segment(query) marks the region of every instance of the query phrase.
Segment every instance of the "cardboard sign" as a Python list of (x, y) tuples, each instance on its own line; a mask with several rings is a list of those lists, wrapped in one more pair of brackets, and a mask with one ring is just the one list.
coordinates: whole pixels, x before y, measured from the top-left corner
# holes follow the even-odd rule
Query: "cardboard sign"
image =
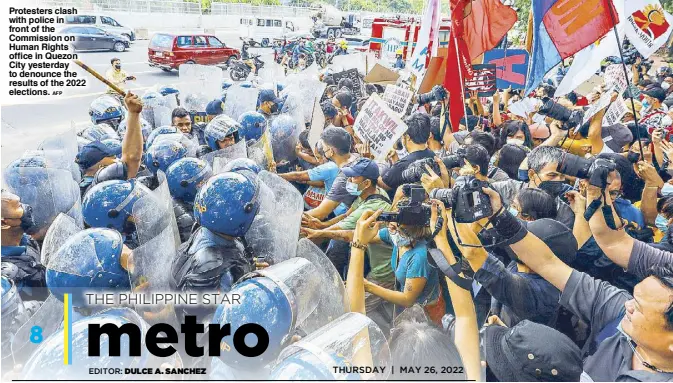
[(607, 67), (605, 71), (605, 83), (608, 89), (612, 89), (619, 93), (623, 93), (628, 87), (628, 82), (624, 74), (623, 68), (621, 64), (614, 64)]
[(406, 125), (401, 119), (396, 112), (390, 109), (382, 99), (376, 94), (372, 94), (364, 104), (362, 109), (357, 116), (353, 129), (362, 142), (370, 144), (371, 151), (377, 159), (381, 160), (385, 158), (388, 152), (407, 129)]
[(364, 93), (362, 87), (362, 82), (359, 75), (358, 70), (354, 68), (348, 70), (333, 74), (334, 83), (338, 85), (339, 81), (345, 78), (350, 79), (353, 83), (354, 87), (353, 92), (356, 100), (363, 97)]
[(378, 63), (376, 63), (370, 72), (364, 77), (364, 81), (367, 83), (383, 85), (392, 84), (392, 85), (396, 84), (398, 79), (400, 76), (399, 74), (385, 67)]
[(465, 81), (465, 88), (468, 98), (470, 92), (478, 91), (478, 97), (487, 97), (492, 96), (497, 91), (496, 84), (496, 67), (492, 64), (479, 64), (477, 65), (473, 65), (474, 73), (472, 79)]
[(496, 76), (497, 78), (496, 85), (498, 89), (506, 89), (511, 86), (514, 89), (524, 89), (526, 84), (529, 62), (529, 54), (526, 50), (520, 49), (494, 49), (484, 53), (484, 64), (492, 64), (496, 66)]
[(312, 149), (315, 149), (317, 144), (320, 139), (320, 135), (324, 129), (325, 121), (325, 117), (323, 113), (320, 105), (320, 101), (316, 98), (313, 108), (311, 124), (308, 136), (308, 141)]
[[(587, 122), (595, 115), (600, 111), (605, 108), (609, 105), (612, 97), (612, 92), (605, 92), (600, 98), (597, 102), (593, 103), (585, 113), (583, 123)], [(579, 125), (576, 129), (579, 129)]]
[(627, 105), (622, 97), (618, 97), (618, 99), (607, 109), (606, 113), (602, 122), (603, 126), (608, 126), (613, 125), (619, 122), (624, 116), (628, 111)]
[(414, 93), (412, 90), (407, 89), (397, 86), (391, 85), (387, 85), (385, 91), (383, 95), (383, 99), (389, 108), (400, 115), (404, 115), (411, 99)]

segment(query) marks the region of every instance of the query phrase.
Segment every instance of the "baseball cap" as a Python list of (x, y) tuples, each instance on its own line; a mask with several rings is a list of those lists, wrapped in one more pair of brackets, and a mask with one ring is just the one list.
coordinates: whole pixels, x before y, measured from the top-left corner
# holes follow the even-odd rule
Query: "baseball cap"
[(649, 87), (644, 91), (643, 92), (644, 94), (654, 98), (662, 102), (666, 99), (666, 92), (661, 87), (657, 86), (652, 86), (654, 87)]
[(578, 247), (577, 241), (569, 228), (562, 223), (552, 219), (546, 218), (533, 221), (527, 222), (527, 230), (545, 243), (554, 254), (558, 258), (565, 263), (569, 264), (575, 260)]
[(528, 320), (524, 320), (511, 328), (495, 325), (491, 325), (485, 328), (483, 340), (485, 358), (488, 366), (500, 381), (579, 381), (583, 366), (580, 349), (567, 336), (552, 328)]
[(367, 158), (360, 158), (349, 166), (342, 168), (343, 174), (348, 177), (356, 177), (361, 176), (365, 178), (370, 180), (377, 181), (380, 174), (378, 166), (375, 161)]
[(640, 119), (641, 115), (642, 105), (642, 103), (636, 100), (633, 100), (634, 104), (636, 113), (633, 113), (633, 109), (630, 102), (626, 102), (627, 108), (627, 113), (629, 113), (634, 114), (637, 119)]
[(88, 169), (106, 157), (113, 157), (119, 155), (121, 146), (115, 145), (109, 145), (100, 141), (95, 141), (84, 145), (75, 158), (75, 161), (83, 171)]
[(223, 113), (223, 101), (220, 99), (216, 99), (211, 101), (207, 104), (206, 109), (205, 111), (207, 115), (218, 115)]
[(549, 127), (545, 124), (541, 123), (534, 123), (529, 126), (529, 127), (531, 135), (532, 138), (537, 139), (547, 139), (551, 134)]
[(270, 101), (276, 104), (280, 104), (282, 101), (276, 97), (275, 92), (271, 89), (262, 89), (259, 94), (259, 101), (260, 103), (268, 101)]
[(602, 138), (604, 142), (613, 152), (617, 153), (621, 153), (623, 149), (624, 145), (631, 143), (633, 140), (633, 134), (625, 125), (621, 124), (613, 124), (615, 125), (606, 126), (602, 127)]

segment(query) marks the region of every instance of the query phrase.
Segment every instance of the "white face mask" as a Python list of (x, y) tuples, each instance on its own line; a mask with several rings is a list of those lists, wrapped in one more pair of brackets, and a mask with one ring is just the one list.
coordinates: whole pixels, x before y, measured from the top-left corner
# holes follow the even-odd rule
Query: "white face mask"
[(667, 90), (670, 88), (671, 84), (667, 82), (663, 82), (661, 85), (662, 89)]
[(520, 139), (508, 138), (507, 141), (508, 144), (512, 144), (522, 146), (524, 145), (524, 141)]

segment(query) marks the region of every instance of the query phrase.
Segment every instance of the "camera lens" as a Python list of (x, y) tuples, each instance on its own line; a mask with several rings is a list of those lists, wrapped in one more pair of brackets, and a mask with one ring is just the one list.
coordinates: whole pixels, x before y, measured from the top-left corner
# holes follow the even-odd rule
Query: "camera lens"
[(556, 169), (562, 174), (578, 178), (585, 179), (589, 178), (590, 174), (590, 169), (593, 162), (590, 160), (585, 159), (579, 156), (568, 153), (566, 153), (563, 158), (563, 159)]
[(448, 169), (461, 168), (464, 164), (464, 160), (462, 156), (458, 155), (450, 155), (443, 158), (442, 159), (442, 160), (446, 167)]

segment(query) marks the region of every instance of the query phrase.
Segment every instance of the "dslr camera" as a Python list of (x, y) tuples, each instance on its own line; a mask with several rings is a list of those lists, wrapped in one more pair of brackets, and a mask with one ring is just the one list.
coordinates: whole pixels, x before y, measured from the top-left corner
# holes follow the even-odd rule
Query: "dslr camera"
[(402, 179), (404, 183), (415, 183), (420, 182), (422, 175), (428, 172), (424, 165), (429, 165), (434, 172), (439, 175), (440, 171), (439, 165), (433, 159), (429, 158), (423, 158), (415, 161), (408, 166), (402, 173)]
[(404, 195), (409, 198), (408, 202), (398, 204), (399, 212), (384, 212), (379, 216), (378, 221), (389, 222), (394, 222), (405, 225), (414, 226), (428, 226), (430, 223), (431, 210), (430, 206), (422, 203), (425, 199), (426, 192), (422, 186), (413, 184), (404, 184), (403, 189)]
[(424, 105), (434, 101), (444, 100), (448, 95), (446, 90), (440, 85), (435, 85), (430, 92), (422, 94), (418, 94), (417, 101), (419, 105)]
[(589, 160), (573, 154), (565, 153), (563, 158), (559, 164), (558, 163), (557, 171), (563, 174), (574, 177), (588, 180), (591, 185), (604, 189), (607, 185), (607, 180), (608, 174), (616, 169), (616, 165), (613, 161), (601, 158), (598, 158)]
[(452, 213), (456, 222), (461, 223), (472, 223), (484, 218), (491, 216), (493, 212), (489, 197), (482, 190), (483, 187), (488, 187), (488, 182), (477, 180), (473, 175), (467, 176), (460, 176), (456, 179), (453, 191), (453, 208)]
[(543, 115), (559, 121), (563, 123), (560, 129), (568, 130), (581, 125), (584, 117), (584, 112), (581, 110), (571, 110), (555, 102), (551, 98), (547, 98), (538, 112), (541, 115)]
[(465, 149), (466, 148), (462, 147), (457, 150), (455, 154), (449, 155), (442, 158), (442, 160), (447, 169), (451, 169), (460, 168), (465, 165)]

